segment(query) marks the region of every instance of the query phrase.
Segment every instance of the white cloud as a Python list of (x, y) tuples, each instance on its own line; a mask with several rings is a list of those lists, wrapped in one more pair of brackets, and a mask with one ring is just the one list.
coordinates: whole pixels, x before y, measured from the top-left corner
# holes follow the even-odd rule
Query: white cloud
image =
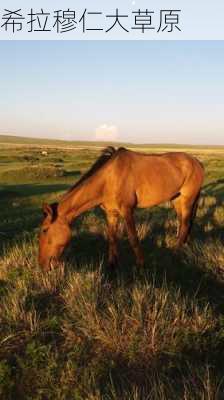
[(95, 140), (110, 141), (114, 141), (118, 140), (118, 135), (119, 137), (117, 126), (113, 125), (103, 124), (96, 128), (95, 133)]

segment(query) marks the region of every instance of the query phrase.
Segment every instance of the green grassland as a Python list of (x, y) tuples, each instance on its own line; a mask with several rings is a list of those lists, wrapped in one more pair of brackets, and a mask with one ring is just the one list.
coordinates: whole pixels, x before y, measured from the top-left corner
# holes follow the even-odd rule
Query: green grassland
[(205, 165), (206, 177), (197, 215), (190, 240), (178, 253), (173, 253), (172, 246), (176, 231), (176, 216), (168, 203), (152, 209), (136, 211), (137, 228), (147, 263), (141, 272), (136, 267), (122, 222), (119, 227), (120, 266), (115, 274), (109, 274), (107, 267), (107, 241), (105, 220), (101, 210), (96, 209), (82, 215), (75, 221), (72, 241), (65, 253), (61, 268), (46, 274), (42, 273), (37, 264), (38, 240), (38, 231), (42, 216), (41, 206), (43, 202), (56, 201), (90, 166), (98, 155), (104, 143), (71, 142), (31, 139), (0, 136), (0, 338), (0, 399), (71, 400), (141, 400), (202, 400), (224, 400), (224, 151), (224, 147), (135, 145), (126, 146), (148, 152), (161, 152), (169, 150), (187, 151), (197, 156)]

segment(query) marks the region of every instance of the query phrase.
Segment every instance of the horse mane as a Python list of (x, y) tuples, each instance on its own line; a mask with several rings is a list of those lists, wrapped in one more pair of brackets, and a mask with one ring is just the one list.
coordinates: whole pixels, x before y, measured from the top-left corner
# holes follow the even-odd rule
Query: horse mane
[(109, 146), (102, 150), (102, 151), (100, 155), (94, 163), (87, 172), (83, 174), (79, 180), (69, 189), (67, 193), (69, 193), (74, 189), (76, 188), (88, 178), (90, 177), (102, 167), (108, 160), (112, 158), (112, 156), (120, 149), (116, 150), (113, 146)]

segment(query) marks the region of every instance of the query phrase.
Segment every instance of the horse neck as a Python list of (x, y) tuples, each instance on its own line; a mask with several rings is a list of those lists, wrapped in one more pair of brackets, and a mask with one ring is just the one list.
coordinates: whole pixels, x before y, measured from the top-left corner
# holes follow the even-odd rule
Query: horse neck
[(68, 220), (69, 224), (79, 215), (88, 210), (97, 206), (101, 203), (102, 197), (102, 190), (104, 181), (100, 174), (96, 174), (88, 178), (83, 182), (66, 195), (64, 197), (59, 203), (58, 208), (58, 214), (64, 217)]

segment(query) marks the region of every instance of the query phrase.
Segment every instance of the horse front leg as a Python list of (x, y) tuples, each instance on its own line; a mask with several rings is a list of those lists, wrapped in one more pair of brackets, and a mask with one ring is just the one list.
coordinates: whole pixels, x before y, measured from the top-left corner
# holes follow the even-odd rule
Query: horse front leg
[(131, 210), (125, 210), (124, 215), (129, 241), (135, 255), (136, 259), (137, 265), (141, 267), (144, 265), (144, 257), (143, 252), (141, 248), (137, 234), (134, 218), (133, 213)]
[(108, 211), (106, 212), (108, 227), (108, 240), (109, 246), (108, 253), (108, 262), (111, 269), (113, 269), (117, 266), (118, 262), (118, 258), (117, 239), (117, 230), (119, 218), (119, 214), (115, 211)]

